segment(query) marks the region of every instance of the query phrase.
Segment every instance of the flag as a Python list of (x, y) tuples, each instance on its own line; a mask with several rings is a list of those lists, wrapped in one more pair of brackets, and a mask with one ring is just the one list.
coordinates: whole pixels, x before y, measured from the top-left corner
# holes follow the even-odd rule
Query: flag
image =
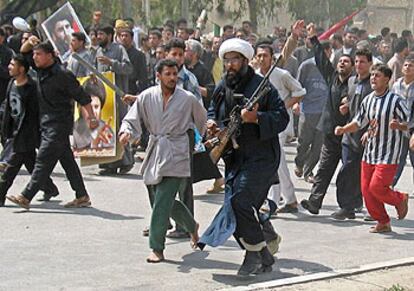
[(358, 14), (361, 10), (358, 10), (349, 15), (344, 18), (337, 23), (332, 26), (326, 31), (318, 37), (319, 41), (328, 39), (332, 34), (333, 34), (337, 31), (343, 26), (347, 24), (354, 16)]
[(0, 15), (0, 25), (7, 23), (11, 23), (11, 21), (14, 17), (19, 16), (23, 18), (26, 18), (32, 14), (39, 11), (53, 6), (57, 4), (58, 0), (41, 0), (43, 1), (35, 0), (14, 0), (9, 3), (1, 10)]

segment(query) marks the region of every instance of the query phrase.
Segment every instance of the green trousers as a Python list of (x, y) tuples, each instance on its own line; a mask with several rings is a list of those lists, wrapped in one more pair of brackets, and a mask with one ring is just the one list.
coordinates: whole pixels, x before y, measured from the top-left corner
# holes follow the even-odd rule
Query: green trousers
[(162, 251), (165, 247), (165, 239), (170, 217), (174, 219), (179, 224), (184, 227), (185, 231), (192, 233), (195, 231), (196, 223), (191, 213), (185, 205), (181, 201), (175, 200), (175, 198), (180, 186), (185, 178), (171, 177), (164, 177), (159, 184), (150, 186), (148, 187), (154, 198), (150, 225), (149, 242), (150, 248), (156, 251)]

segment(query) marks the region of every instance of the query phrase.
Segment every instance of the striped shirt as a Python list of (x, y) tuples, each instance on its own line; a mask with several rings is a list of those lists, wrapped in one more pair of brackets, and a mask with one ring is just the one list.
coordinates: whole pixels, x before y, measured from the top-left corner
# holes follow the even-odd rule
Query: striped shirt
[(398, 164), (402, 145), (403, 132), (398, 130), (391, 130), (389, 126), (392, 119), (396, 119), (400, 122), (408, 122), (408, 111), (405, 100), (400, 96), (391, 92), (387, 91), (383, 96), (376, 96), (374, 91), (362, 101), (360, 109), (354, 119), (360, 128), (368, 126), (368, 141), (365, 147), (363, 157), (363, 161), (369, 164)]

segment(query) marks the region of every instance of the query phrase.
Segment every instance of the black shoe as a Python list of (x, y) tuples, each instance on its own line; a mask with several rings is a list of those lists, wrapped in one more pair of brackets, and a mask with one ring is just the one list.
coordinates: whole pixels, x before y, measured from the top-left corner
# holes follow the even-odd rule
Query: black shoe
[(46, 192), (44, 192), (43, 197), (42, 197), (36, 200), (46, 202), (51, 201), (49, 200), (53, 197), (57, 197), (59, 194), (58, 190), (56, 188), (56, 191)]
[(97, 173), (100, 175), (105, 176), (115, 175), (117, 174), (117, 170), (116, 168), (112, 169), (114, 168), (106, 168), (101, 170)]
[(262, 258), (260, 254), (260, 252), (246, 251), (244, 260), (241, 266), (238, 271), (237, 275), (241, 276), (245, 276), (254, 275), (260, 273), (262, 270)]
[(5, 201), (6, 197), (5, 196), (1, 198), (0, 199), (0, 207), (3, 207), (5, 205)]
[(126, 166), (120, 167), (119, 172), (120, 175), (124, 175), (128, 173), (133, 169), (134, 165), (128, 165), (130, 166)]
[(331, 214), (332, 218), (334, 218), (336, 220), (355, 219), (355, 212), (346, 210), (347, 209), (341, 209)]
[(371, 221), (375, 221), (375, 219), (373, 219), (368, 213), (364, 216), (363, 220), (366, 221), (370, 222)]
[(313, 205), (312, 202), (306, 199), (305, 199), (300, 202), (302, 203), (300, 203), (303, 208), (307, 210), (312, 214), (316, 214), (315, 215), (319, 214), (319, 208)]

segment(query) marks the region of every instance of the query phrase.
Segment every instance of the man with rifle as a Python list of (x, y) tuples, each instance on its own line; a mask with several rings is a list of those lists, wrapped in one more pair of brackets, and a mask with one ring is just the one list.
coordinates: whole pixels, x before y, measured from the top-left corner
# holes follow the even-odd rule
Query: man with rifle
[[(209, 228), (202, 237), (199, 244), (202, 248), (206, 244), (216, 246), (223, 243), (232, 233), (240, 245), (246, 252), (244, 261), (237, 274), (244, 276), (271, 271), (274, 259), (267, 247), (262, 228), (258, 218), (259, 210), (266, 198), (269, 188), (277, 178), (276, 174), (280, 157), (280, 146), (278, 140), (278, 134), (286, 128), (289, 118), (283, 102), (278, 96), (277, 91), (267, 82), (262, 82), (263, 78), (254, 72), (253, 68), (248, 65), (254, 54), (252, 46), (246, 41), (235, 38), (224, 41), (220, 48), (219, 57), (223, 61), (225, 72), (213, 95), (213, 99), (209, 109), (207, 126), (210, 134), (216, 133), (219, 128), (232, 127), (233, 120), (240, 118), (233, 143), (229, 142), (230, 149), (224, 151), (222, 156), (226, 165), (225, 203)], [(226, 219), (227, 229), (222, 229), (220, 225), (221, 219)], [(253, 101), (258, 95), (262, 95), (261, 99)], [(232, 120), (229, 125), (229, 118)]]

